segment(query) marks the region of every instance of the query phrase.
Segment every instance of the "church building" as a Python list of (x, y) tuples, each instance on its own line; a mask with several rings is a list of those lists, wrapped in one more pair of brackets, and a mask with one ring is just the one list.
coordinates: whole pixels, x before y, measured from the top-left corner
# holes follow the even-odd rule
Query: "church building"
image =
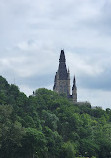
[(68, 97), (66, 98), (71, 98), (74, 103), (78, 102), (77, 101), (77, 91), (76, 82), (75, 75), (73, 81), (72, 94), (70, 94), (70, 74), (69, 69), (67, 70), (66, 64), (65, 53), (64, 55), (64, 50), (61, 50), (60, 56), (59, 63), (58, 71), (57, 71), (55, 76), (53, 90), (58, 93), (60, 94), (64, 94)]

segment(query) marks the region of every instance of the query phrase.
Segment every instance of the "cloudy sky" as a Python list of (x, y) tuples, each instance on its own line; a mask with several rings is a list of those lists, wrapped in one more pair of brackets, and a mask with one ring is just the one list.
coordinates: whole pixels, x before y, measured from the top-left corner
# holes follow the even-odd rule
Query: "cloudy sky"
[(59, 59), (60, 51), (62, 49), (64, 49), (67, 63), (67, 67), (69, 67), (71, 75), (71, 85), (74, 74), (76, 75), (77, 84), (78, 92), (78, 101), (88, 101), (94, 106), (101, 106), (104, 108), (111, 108), (111, 0), (42, 0), (0, 0), (0, 75), (6, 78), (9, 83), (14, 83), (19, 86), (20, 90), (24, 92), (28, 95), (32, 94), (32, 91), (38, 88), (43, 87), (50, 89), (52, 89), (55, 72), (57, 71)]

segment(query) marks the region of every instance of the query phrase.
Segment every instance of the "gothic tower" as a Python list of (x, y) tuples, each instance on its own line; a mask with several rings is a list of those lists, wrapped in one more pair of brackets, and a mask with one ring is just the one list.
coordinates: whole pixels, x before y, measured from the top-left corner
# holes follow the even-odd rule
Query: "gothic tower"
[(53, 90), (58, 93), (60, 94), (64, 94), (69, 98), (71, 98), (74, 103), (77, 102), (77, 90), (75, 77), (74, 76), (72, 91), (72, 95), (70, 95), (70, 74), (69, 69), (67, 70), (66, 64), (65, 53), (64, 55), (64, 50), (61, 50), (59, 61), (59, 65), (58, 70), (56, 73), (54, 83)]
[(59, 64), (58, 71), (56, 72), (54, 84), (53, 90), (59, 93), (60, 94), (66, 94), (67, 97), (71, 96), (70, 95), (70, 75), (69, 70), (67, 71), (66, 65), (66, 61), (64, 51), (65, 50), (61, 50), (60, 58), (59, 60)]

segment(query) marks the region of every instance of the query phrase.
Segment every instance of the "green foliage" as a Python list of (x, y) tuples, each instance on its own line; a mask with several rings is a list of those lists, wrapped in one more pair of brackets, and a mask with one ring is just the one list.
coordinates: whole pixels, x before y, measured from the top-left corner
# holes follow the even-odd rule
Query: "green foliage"
[(76, 154), (77, 150), (76, 144), (73, 142), (72, 144), (69, 140), (68, 142), (64, 143), (62, 147), (62, 155), (61, 153), (62, 157), (67, 158), (74, 158)]
[(37, 130), (33, 128), (26, 128), (25, 131), (26, 132), (23, 138), (22, 143), (22, 148), (20, 149), (20, 153), (22, 150), (21, 157), (26, 157), (30, 156), (28, 157), (33, 157), (33, 155), (35, 155), (39, 157), (44, 157), (44, 152), (48, 151), (47, 150), (46, 144), (46, 140), (44, 134), (40, 131)]
[(62, 143), (62, 138), (58, 133), (57, 131), (53, 131), (48, 127), (44, 127), (44, 132), (47, 142), (47, 146), (49, 153), (47, 154), (48, 158), (56, 157), (57, 156), (58, 158), (60, 153), (61, 149), (60, 151)]
[(25, 134), (24, 129), (21, 124), (21, 123), (17, 121), (13, 122), (13, 119), (10, 119), (14, 116), (12, 116), (13, 112), (13, 108), (11, 106), (7, 105), (0, 105), (0, 152), (1, 158), (8, 158), (10, 154), (10, 157), (14, 157), (14, 155), (16, 155), (18, 149), (21, 145), (21, 141), (24, 134)]
[(94, 110), (89, 103), (74, 104), (70, 101), (64, 96), (60, 96), (56, 93), (50, 90), (44, 89), (39, 89), (35, 91), (34, 95), (28, 97), (23, 93), (21, 93), (16, 85), (9, 85), (7, 81), (2, 77), (0, 75), (0, 158), (48, 158), (81, 158), (85, 157), (98, 158), (111, 158), (111, 110), (109, 109), (103, 110), (97, 107)]
[(57, 124), (59, 120), (59, 118), (54, 114), (48, 111), (44, 110), (42, 112), (42, 119), (44, 122), (44, 126), (48, 126), (50, 129), (55, 130), (57, 129)]

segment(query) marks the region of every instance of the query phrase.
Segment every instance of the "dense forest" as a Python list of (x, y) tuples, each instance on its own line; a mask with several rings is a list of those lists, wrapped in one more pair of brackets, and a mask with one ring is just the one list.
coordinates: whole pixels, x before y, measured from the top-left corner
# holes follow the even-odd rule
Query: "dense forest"
[(83, 105), (74, 104), (70, 101), (64, 96), (60, 96), (56, 93), (50, 90), (44, 89), (36, 89), (35, 94), (28, 97), (23, 93), (19, 91), (19, 88), (15, 85), (9, 85), (7, 81), (0, 75), (0, 158), (74, 158), (78, 157), (103, 158), (111, 158), (111, 111), (108, 107), (105, 111), (98, 107), (93, 109), (89, 103), (83, 103)]

